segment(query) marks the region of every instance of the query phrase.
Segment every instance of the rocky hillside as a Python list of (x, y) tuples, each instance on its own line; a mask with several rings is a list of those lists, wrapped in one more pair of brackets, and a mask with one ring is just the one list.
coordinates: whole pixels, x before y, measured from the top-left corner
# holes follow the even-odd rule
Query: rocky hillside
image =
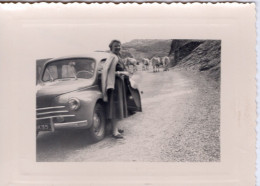
[[(220, 69), (221, 61), (221, 41), (219, 40), (207, 40), (203, 41), (199, 41), (202, 42), (187, 55), (185, 55), (177, 62), (176, 67), (180, 68), (184, 68), (189, 70), (193, 70), (197, 71), (202, 72), (211, 78), (217, 81), (219, 81), (221, 72), (220, 73), (221, 67)], [(179, 51), (183, 54), (185, 52)]]
[(155, 56), (158, 57), (169, 56), (171, 60), (170, 67), (182, 68), (199, 72), (201, 72), (206, 75), (218, 82), (220, 79), (220, 72), (221, 50), (221, 40), (178, 40), (174, 39), (168, 40), (146, 39), (137, 39), (123, 44), (122, 46), (125, 56), (131, 57), (131, 56), (139, 60), (143, 58), (148, 58), (150, 59)]

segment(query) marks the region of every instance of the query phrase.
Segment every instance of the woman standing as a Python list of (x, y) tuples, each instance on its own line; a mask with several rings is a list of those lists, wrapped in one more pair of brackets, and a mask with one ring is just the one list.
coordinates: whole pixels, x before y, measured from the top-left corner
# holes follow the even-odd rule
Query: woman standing
[(126, 97), (126, 90), (124, 80), (125, 76), (129, 76), (129, 75), (121, 57), (120, 51), (121, 49), (121, 42), (118, 40), (112, 40), (109, 46), (111, 54), (106, 61), (103, 68), (102, 77), (102, 87), (103, 99), (107, 104), (107, 114), (112, 124), (113, 133), (113, 137), (117, 139), (122, 138), (123, 130), (118, 129), (118, 124), (117, 120), (122, 119), (128, 116), (127, 104)]

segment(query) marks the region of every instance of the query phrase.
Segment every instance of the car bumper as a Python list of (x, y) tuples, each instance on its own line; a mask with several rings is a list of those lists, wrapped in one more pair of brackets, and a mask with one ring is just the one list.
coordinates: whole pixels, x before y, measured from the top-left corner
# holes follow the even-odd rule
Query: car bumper
[(65, 129), (76, 128), (74, 129), (79, 128), (86, 128), (88, 127), (88, 123), (87, 120), (83, 120), (83, 121), (70, 122), (62, 123), (54, 123), (53, 126), (54, 124), (54, 129)]
[[(37, 108), (36, 113), (37, 118), (36, 121), (36, 130), (39, 131), (53, 131), (61, 129), (69, 129), (88, 128), (90, 123), (86, 120), (81, 120), (77, 121), (77, 119), (75, 115), (69, 113), (65, 106), (56, 106), (54, 107), (49, 107)], [(58, 121), (59, 119), (63, 120), (59, 122)], [(69, 118), (71, 119), (66, 119)]]
[(50, 118), (49, 122), (44, 124), (37, 124), (37, 129), (35, 129), (39, 132), (40, 131), (50, 131), (54, 132), (55, 130), (68, 129), (81, 129), (88, 128), (89, 126), (89, 122), (86, 120), (71, 122), (67, 122), (55, 123), (53, 122), (53, 118)]

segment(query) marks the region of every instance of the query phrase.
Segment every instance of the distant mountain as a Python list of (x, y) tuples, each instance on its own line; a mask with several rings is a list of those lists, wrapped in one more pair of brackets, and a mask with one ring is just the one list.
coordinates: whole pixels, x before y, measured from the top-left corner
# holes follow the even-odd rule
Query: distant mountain
[(122, 45), (123, 50), (125, 50), (131, 53), (133, 57), (137, 59), (138, 60), (144, 58), (148, 58), (150, 59), (155, 56), (157, 57), (161, 57), (166, 56), (169, 54), (171, 48), (171, 44), (172, 40), (168, 40), (150, 39), (135, 39)]

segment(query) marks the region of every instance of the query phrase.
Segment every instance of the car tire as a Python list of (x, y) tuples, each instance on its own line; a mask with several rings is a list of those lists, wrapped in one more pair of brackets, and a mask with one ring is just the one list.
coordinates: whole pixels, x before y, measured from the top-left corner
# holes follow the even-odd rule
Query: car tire
[(93, 142), (97, 142), (101, 140), (105, 137), (105, 115), (103, 106), (101, 104), (97, 103), (94, 110), (93, 115), (92, 121), (92, 125), (89, 129), (88, 131), (90, 135), (91, 139)]

